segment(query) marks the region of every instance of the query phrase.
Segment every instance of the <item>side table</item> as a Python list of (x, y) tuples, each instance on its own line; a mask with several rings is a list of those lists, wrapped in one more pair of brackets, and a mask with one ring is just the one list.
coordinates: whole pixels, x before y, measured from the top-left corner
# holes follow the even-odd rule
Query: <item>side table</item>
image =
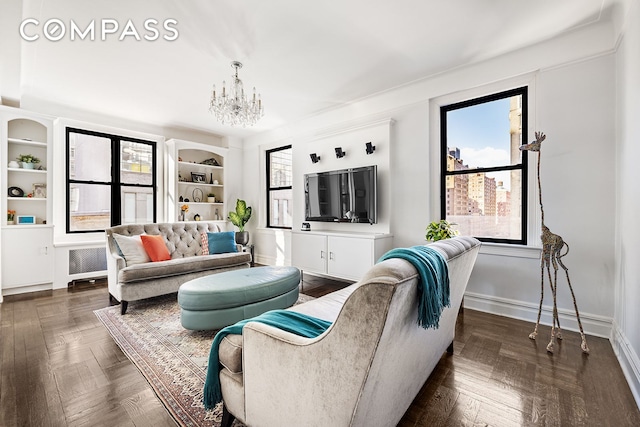
[(255, 259), (254, 250), (254, 246), (253, 244), (249, 244), (245, 246), (244, 245), (242, 251), (245, 252), (249, 252), (251, 256), (251, 261), (250, 266), (253, 267), (255, 266)]

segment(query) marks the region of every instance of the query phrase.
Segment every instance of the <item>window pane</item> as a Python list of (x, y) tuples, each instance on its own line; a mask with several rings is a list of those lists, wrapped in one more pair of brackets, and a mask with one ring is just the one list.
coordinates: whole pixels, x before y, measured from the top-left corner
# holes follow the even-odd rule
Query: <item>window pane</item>
[(447, 161), (447, 171), (485, 167), (507, 166), (521, 164), (522, 154), (518, 147), (522, 144), (521, 137), (522, 111), (522, 95), (510, 97), (448, 111), (447, 116), (447, 141), (449, 157), (457, 161)]
[(154, 222), (155, 218), (156, 201), (154, 184), (155, 180), (155, 144), (150, 141), (137, 141), (124, 137), (71, 128), (67, 128), (68, 168), (67, 184), (70, 196), (68, 202), (68, 216), (69, 226), (67, 232), (82, 231), (101, 231), (113, 225), (132, 223)]
[(269, 193), (270, 199), (269, 204), (271, 212), (270, 213), (270, 226), (277, 227), (292, 227), (292, 192), (291, 188), (286, 190), (274, 190)]
[(103, 230), (110, 227), (110, 207), (111, 203), (110, 190), (110, 186), (106, 185), (92, 184), (71, 184), (69, 190), (70, 231), (93, 230)]
[(71, 132), (69, 135), (69, 179), (88, 181), (105, 182), (111, 182), (111, 140), (108, 138)]
[(121, 161), (120, 176), (121, 182), (127, 184), (134, 184), (151, 185), (153, 182), (152, 154), (153, 146), (149, 144), (139, 143), (123, 140), (121, 143), (121, 150), (120, 157)]
[(125, 187), (123, 185), (121, 193), (122, 224), (143, 223), (153, 222), (153, 188)]
[(522, 222), (521, 170), (484, 173), (473, 173), (446, 177), (446, 220), (457, 224), (455, 228), (463, 235), (488, 238), (520, 240), (522, 236)]
[(270, 188), (277, 187), (292, 186), (292, 148), (287, 149), (271, 152), (269, 156), (270, 174)]

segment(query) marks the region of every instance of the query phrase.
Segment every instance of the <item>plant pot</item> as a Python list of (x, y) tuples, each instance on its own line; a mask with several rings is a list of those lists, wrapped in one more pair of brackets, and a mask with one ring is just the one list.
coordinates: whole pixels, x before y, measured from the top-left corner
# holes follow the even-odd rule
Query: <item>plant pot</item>
[(207, 201), (210, 203), (215, 203), (216, 200), (215, 197), (207, 197)]
[(34, 169), (35, 167), (35, 163), (32, 163), (22, 162), (22, 165), (23, 169)]
[(245, 246), (248, 244), (249, 240), (249, 233), (248, 231), (245, 231), (241, 232), (236, 232), (235, 235), (235, 239), (236, 243)]

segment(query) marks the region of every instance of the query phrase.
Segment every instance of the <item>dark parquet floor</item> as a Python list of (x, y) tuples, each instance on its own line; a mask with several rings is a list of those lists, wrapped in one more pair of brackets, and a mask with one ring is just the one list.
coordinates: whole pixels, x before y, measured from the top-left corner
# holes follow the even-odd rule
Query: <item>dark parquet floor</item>
[[(549, 328), (543, 328), (537, 343), (527, 338), (532, 327), (529, 323), (465, 309), (459, 317), (453, 356), (445, 354), (399, 424), (403, 426), (515, 426), (524, 425), (603, 426), (640, 426), (640, 414), (608, 340), (588, 336), (592, 354), (584, 357), (580, 352), (578, 334), (568, 332), (555, 355), (547, 355), (545, 348)], [(0, 308), (0, 426), (171, 426), (175, 424), (143, 377), (117, 346), (92, 311), (109, 305), (108, 293), (104, 281), (89, 285), (78, 284), (68, 289), (49, 291), (6, 297)], [(319, 296), (343, 287), (345, 283), (305, 276), (304, 293)]]

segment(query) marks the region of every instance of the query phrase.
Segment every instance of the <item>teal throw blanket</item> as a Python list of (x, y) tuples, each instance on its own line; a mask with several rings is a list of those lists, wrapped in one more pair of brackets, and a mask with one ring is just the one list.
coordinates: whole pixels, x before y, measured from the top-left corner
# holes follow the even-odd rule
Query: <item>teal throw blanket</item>
[(409, 248), (394, 248), (382, 256), (378, 262), (392, 258), (400, 258), (409, 261), (417, 270), (419, 274), (418, 293), (418, 324), (425, 329), (432, 328), (437, 329), (439, 325), (439, 319), (444, 307), (450, 307), (450, 290), (447, 260), (438, 251), (427, 246), (416, 246)]
[(269, 325), (306, 338), (313, 338), (318, 336), (327, 330), (331, 326), (332, 322), (327, 321), (297, 312), (284, 310), (272, 310), (250, 319), (246, 319), (238, 322), (219, 331), (214, 338), (210, 352), (204, 390), (204, 405), (206, 409), (213, 409), (222, 399), (219, 377), (220, 366), (218, 355), (219, 346), (222, 340), (226, 335), (233, 334), (242, 334), (243, 327), (249, 322), (258, 322)]

